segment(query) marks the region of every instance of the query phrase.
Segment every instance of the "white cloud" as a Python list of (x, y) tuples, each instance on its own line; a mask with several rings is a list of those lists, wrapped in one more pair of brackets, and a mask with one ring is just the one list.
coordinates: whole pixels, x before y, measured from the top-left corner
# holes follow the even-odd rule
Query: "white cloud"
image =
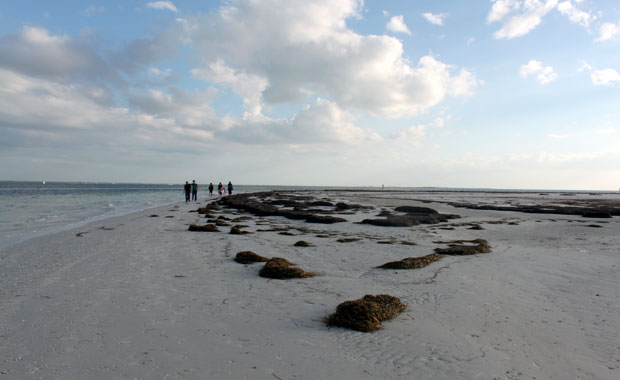
[(305, 145), (338, 143), (348, 145), (356, 145), (368, 142), (379, 142), (383, 139), (375, 132), (357, 127), (355, 123), (355, 117), (349, 112), (341, 109), (334, 103), (326, 99), (319, 98), (311, 105), (306, 105), (301, 111), (291, 118), (285, 119), (255, 118), (238, 123), (232, 128), (221, 134), (223, 138), (247, 144), (258, 144), (262, 145), (279, 144), (300, 144)]
[(502, 22), (502, 27), (494, 33), (494, 37), (498, 39), (510, 39), (522, 36), (527, 34), (541, 24), (543, 18), (552, 10), (556, 9), (573, 23), (588, 28), (597, 17), (590, 12), (579, 8), (576, 4), (580, 4), (582, 1), (573, 0), (575, 1), (567, 0), (560, 2), (557, 0), (493, 0), (493, 5), (487, 17), (487, 23)]
[(428, 13), (423, 13), (423, 17), (432, 24), (442, 26), (443, 24), (443, 20), (445, 16), (444, 14), (436, 14), (430, 13), (426, 12)]
[(520, 0), (494, 0), (491, 10), (487, 16), (487, 22), (490, 23), (500, 21), (506, 17), (507, 15), (520, 8)]
[[(488, 22), (504, 21), (502, 28), (494, 33), (494, 37), (498, 39), (510, 39), (525, 35), (538, 26), (541, 22), (543, 17), (557, 5), (558, 0), (548, 0), (544, 1), (540, 0), (521, 0), (508, 1), (497, 0), (494, 4), (487, 18)], [(496, 9), (498, 3), (501, 5)], [(509, 14), (511, 16), (506, 19)]]
[(420, 125), (411, 126), (407, 128), (400, 131), (394, 138), (396, 140), (402, 143), (411, 144), (419, 146), (421, 144), (421, 140), (426, 136), (426, 131), (428, 128), (428, 126), (420, 124)]
[(616, 82), (620, 81), (620, 75), (615, 69), (607, 68), (609, 69), (597, 70), (591, 73), (591, 77), (593, 84), (598, 86), (601, 85), (610, 85)]
[(617, 24), (611, 23), (605, 23), (601, 25), (599, 32), (599, 37), (594, 41), (601, 41), (613, 39), (620, 36), (620, 19)]
[(88, 46), (65, 35), (58, 36), (50, 35), (47, 29), (40, 27), (24, 26), (18, 35), (9, 34), (0, 38), (0, 67), (4, 67), (27, 75), (45, 78), (53, 78), (57, 80), (82, 80), (95, 81), (99, 79), (115, 80), (116, 76), (111, 68)]
[(386, 26), (387, 30), (391, 31), (395, 33), (404, 33), (410, 35), (411, 35), (411, 33), (404, 21), (404, 17), (401, 15), (397, 15), (399, 16), (393, 16), (390, 20)]
[(226, 65), (222, 58), (215, 61), (198, 69), (194, 69), (192, 72), (195, 77), (228, 86), (236, 93), (243, 98), (244, 107), (250, 116), (255, 116), (260, 114), (263, 106), (262, 94), (269, 84), (267, 79), (260, 76), (246, 73)]
[(568, 17), (571, 22), (575, 23), (587, 28), (590, 24), (596, 17), (591, 14), (576, 7), (569, 1), (564, 1), (559, 3), (557, 7), (559, 12)]
[(530, 75), (535, 75), (537, 79), (541, 84), (545, 84), (550, 82), (556, 79), (558, 75), (555, 72), (551, 66), (544, 66), (541, 61), (534, 60), (530, 60), (527, 64), (521, 66), (520, 73), (524, 78)]
[(153, 2), (148, 2), (147, 7), (154, 9), (165, 10), (169, 10), (174, 12), (178, 11), (175, 5), (170, 1), (157, 1)]
[[(416, 66), (403, 57), (403, 44), (396, 38), (384, 35), (360, 35), (346, 27), (346, 18), (358, 17), (362, 2), (353, 0), (321, 0), (310, 3), (300, 0), (291, 0), (283, 3), (275, 0), (260, 1), (241, 1), (220, 8), (218, 12), (189, 18), (181, 24), (181, 38), (193, 47), (203, 63), (200, 69), (221, 62), (249, 78), (259, 78), (266, 86), (260, 95), (264, 104), (300, 104), (305, 102), (309, 93), (329, 99), (343, 109), (354, 108), (374, 115), (394, 118), (415, 115), (439, 103), (449, 95), (463, 95), (471, 93), (478, 82), (471, 73), (439, 61), (431, 56), (421, 57)], [(259, 99), (257, 94), (261, 87), (256, 85), (253, 99)], [(300, 7), (306, 10), (302, 13), (296, 12)], [(456, 77), (454, 71), (460, 72)]]
[(587, 61), (583, 60), (582, 63), (581, 67), (577, 70), (580, 72), (586, 71), (591, 71), (593, 69), (592, 67)]

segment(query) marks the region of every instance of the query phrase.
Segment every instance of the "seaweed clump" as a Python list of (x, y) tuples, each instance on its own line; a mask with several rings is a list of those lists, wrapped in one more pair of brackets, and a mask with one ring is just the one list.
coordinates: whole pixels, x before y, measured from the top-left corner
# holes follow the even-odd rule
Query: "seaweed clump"
[(270, 259), (267, 258), (257, 254), (251, 251), (243, 251), (237, 253), (234, 259), (237, 262), (243, 264), (250, 264), (258, 262), (266, 262)]
[(283, 258), (273, 257), (266, 262), (263, 268), (259, 271), (259, 275), (262, 277), (277, 279), (305, 278), (319, 276), (316, 273), (308, 272), (296, 267), (294, 264)]
[(212, 232), (220, 232), (220, 231), (216, 226), (212, 224), (202, 225), (191, 224), (188, 229), (189, 231), (193, 231)]
[(458, 240), (446, 242), (438, 242), (441, 244), (448, 244), (448, 248), (437, 248), (436, 247), (434, 251), (438, 254), (447, 255), (455, 255), (459, 256), (466, 255), (472, 255), (482, 253), (490, 253), (490, 247), (487, 241), (483, 239), (475, 239), (473, 240)]
[(310, 247), (313, 246), (309, 243), (303, 240), (302, 240), (295, 242), (294, 246), (299, 247)]
[(229, 233), (232, 234), (241, 235), (248, 234), (252, 234), (252, 232), (242, 230), (243, 227), (247, 227), (248, 226), (240, 225), (234, 225), (231, 229)]
[(359, 299), (351, 301), (346, 301), (338, 305), (335, 313), (331, 314), (325, 319), (325, 323), (329, 326), (335, 326), (352, 329), (363, 332), (371, 332), (381, 328), (383, 321), (390, 320), (394, 318), (406, 308), (406, 304), (403, 303), (396, 297), (384, 294), (378, 295), (366, 295)]
[(420, 269), (425, 267), (430, 264), (439, 260), (443, 257), (442, 255), (435, 253), (420, 257), (414, 257), (406, 258), (402, 260), (398, 261), (389, 262), (377, 267), (383, 269)]

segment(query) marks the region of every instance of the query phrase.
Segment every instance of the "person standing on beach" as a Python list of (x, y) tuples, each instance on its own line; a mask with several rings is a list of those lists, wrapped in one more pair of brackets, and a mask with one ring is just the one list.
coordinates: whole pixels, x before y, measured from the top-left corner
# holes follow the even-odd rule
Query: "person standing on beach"
[(190, 201), (190, 195), (192, 190), (192, 186), (190, 185), (188, 181), (187, 180), (185, 186), (184, 184), (185, 199), (186, 197), (185, 201), (188, 202)]
[(221, 197), (223, 192), (224, 187), (222, 183), (220, 182), (218, 185), (218, 192)]
[(211, 197), (213, 193), (214, 187), (215, 186), (211, 183), (210, 183), (208, 188), (209, 192), (209, 196)]
[(232, 184), (230, 180), (227, 186), (228, 186), (228, 194), (231, 195), (232, 195), (233, 190), (233, 186)]
[(193, 180), (191, 187), (192, 193), (192, 201), (197, 201), (197, 198), (198, 186), (196, 182), (196, 180)]

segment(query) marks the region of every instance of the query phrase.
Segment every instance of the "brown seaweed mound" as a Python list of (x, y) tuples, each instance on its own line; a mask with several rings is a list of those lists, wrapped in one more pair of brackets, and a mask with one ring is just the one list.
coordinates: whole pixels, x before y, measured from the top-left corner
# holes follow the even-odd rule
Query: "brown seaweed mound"
[(341, 238), (337, 239), (337, 242), (341, 243), (345, 243), (356, 242), (362, 240), (359, 238)]
[(250, 264), (258, 262), (267, 262), (269, 259), (265, 257), (259, 255), (251, 251), (244, 251), (237, 253), (234, 259), (237, 262), (243, 264)]
[(366, 295), (362, 298), (356, 300), (343, 302), (337, 306), (336, 312), (327, 317), (325, 321), (328, 326), (335, 326), (342, 327), (364, 332), (371, 332), (381, 328), (381, 322), (394, 318), (406, 308), (406, 304), (402, 303), (398, 298), (384, 294), (379, 295)]
[(215, 224), (215, 225), (223, 227), (230, 226), (230, 224), (220, 219), (209, 219), (208, 218), (207, 223)]
[(305, 271), (299, 268), (296, 268), (294, 264), (283, 258), (275, 257), (269, 259), (259, 273), (260, 276), (268, 278), (277, 279), (305, 278), (317, 276), (318, 274)]
[(295, 242), (294, 246), (299, 247), (309, 247), (313, 245), (305, 241), (302, 240)]
[(490, 247), (487, 241), (483, 239), (475, 239), (473, 240), (460, 240), (445, 242), (439, 242), (442, 244), (448, 244), (448, 248), (435, 248), (435, 252), (439, 254), (446, 255), (472, 255), (482, 253), (490, 253)]
[(220, 231), (216, 226), (212, 224), (202, 225), (191, 224), (188, 229), (190, 231), (195, 231), (214, 232), (220, 232)]
[(430, 264), (439, 260), (444, 257), (442, 255), (435, 253), (420, 257), (414, 257), (406, 258), (402, 260), (398, 261), (389, 262), (377, 267), (377, 268), (388, 269), (420, 269), (425, 267)]
[(242, 230), (243, 227), (248, 227), (244, 225), (235, 225), (231, 228), (230, 233), (231, 234), (241, 235), (246, 234), (252, 234), (252, 232)]

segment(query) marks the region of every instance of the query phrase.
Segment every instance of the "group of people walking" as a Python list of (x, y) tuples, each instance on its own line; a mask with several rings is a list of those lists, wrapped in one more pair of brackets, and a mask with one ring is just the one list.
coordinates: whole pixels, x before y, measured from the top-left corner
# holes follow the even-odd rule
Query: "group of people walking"
[[(186, 202), (195, 201), (197, 201), (198, 185), (194, 179), (191, 184), (187, 180), (184, 186), (184, 189)], [(228, 194), (232, 194), (233, 190), (233, 184), (229, 181), (226, 189), (224, 185), (220, 182), (217, 187), (219, 196), (222, 196)], [(208, 187), (210, 197), (213, 195), (214, 187), (213, 183), (210, 183)]]

